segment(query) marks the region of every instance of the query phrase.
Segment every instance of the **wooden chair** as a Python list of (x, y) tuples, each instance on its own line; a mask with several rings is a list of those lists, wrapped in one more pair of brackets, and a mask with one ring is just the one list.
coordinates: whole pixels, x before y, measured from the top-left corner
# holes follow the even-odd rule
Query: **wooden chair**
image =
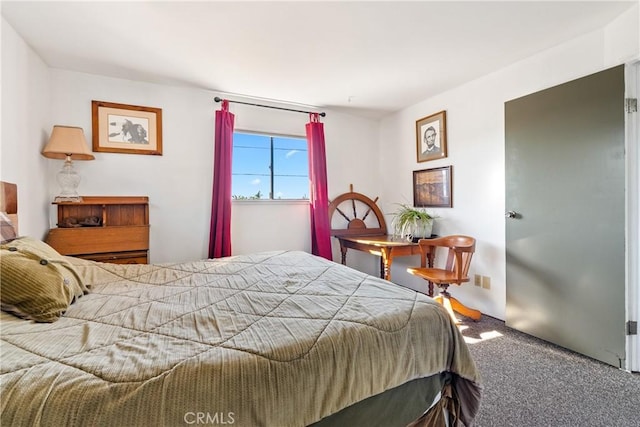
[(444, 306), (456, 323), (460, 322), (455, 316), (454, 311), (477, 321), (481, 318), (481, 312), (465, 306), (449, 294), (447, 287), (451, 284), (459, 285), (470, 281), (468, 274), (471, 259), (475, 250), (475, 239), (469, 236), (457, 235), (453, 235), (430, 239), (422, 239), (418, 241), (421, 251), (427, 254), (432, 247), (437, 247), (449, 248), (445, 268), (425, 268), (417, 267), (406, 269), (410, 273), (437, 285), (440, 289), (439, 295), (434, 298)]

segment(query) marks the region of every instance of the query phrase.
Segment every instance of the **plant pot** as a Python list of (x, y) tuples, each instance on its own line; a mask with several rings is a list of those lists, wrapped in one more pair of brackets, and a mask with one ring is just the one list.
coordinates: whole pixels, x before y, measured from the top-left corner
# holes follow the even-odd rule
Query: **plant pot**
[(395, 213), (392, 224), (394, 231), (394, 235), (398, 236), (409, 241), (414, 241), (414, 236), (417, 238), (423, 236), (429, 238), (432, 233), (433, 222), (435, 217), (420, 208), (415, 208), (405, 205), (400, 205), (401, 208)]
[(430, 238), (432, 234), (433, 219), (427, 221), (423, 220), (418, 220), (414, 222), (408, 230), (407, 239), (415, 243), (421, 238)]

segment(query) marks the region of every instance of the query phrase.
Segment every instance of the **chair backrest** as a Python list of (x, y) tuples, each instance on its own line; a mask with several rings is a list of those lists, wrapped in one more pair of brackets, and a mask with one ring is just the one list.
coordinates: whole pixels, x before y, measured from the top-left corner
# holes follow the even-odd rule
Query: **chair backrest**
[(429, 253), (431, 247), (441, 247), (448, 248), (447, 261), (444, 270), (454, 272), (455, 278), (451, 283), (456, 283), (460, 284), (469, 280), (468, 275), (469, 268), (475, 249), (476, 240), (472, 237), (461, 235), (451, 235), (433, 239), (422, 239), (418, 242), (423, 253)]

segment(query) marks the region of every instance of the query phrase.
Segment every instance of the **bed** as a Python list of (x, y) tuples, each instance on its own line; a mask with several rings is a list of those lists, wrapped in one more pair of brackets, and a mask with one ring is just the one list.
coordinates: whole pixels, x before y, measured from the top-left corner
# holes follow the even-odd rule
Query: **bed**
[[(15, 426), (149, 426), (179, 426), (199, 424), (246, 426), (373, 426), (440, 425), (445, 409), (456, 415), (458, 425), (472, 425), (479, 406), (481, 388), (479, 374), (460, 333), (444, 309), (427, 296), (301, 251), (276, 251), (173, 264), (129, 265), (109, 264), (58, 255), (38, 239), (23, 237), (2, 244), (2, 300), (0, 355), (0, 414), (3, 424)], [(68, 282), (57, 287), (64, 290), (67, 303), (53, 319), (34, 321), (4, 300), (9, 291), (9, 261), (23, 253), (38, 253), (28, 270), (53, 269)]]

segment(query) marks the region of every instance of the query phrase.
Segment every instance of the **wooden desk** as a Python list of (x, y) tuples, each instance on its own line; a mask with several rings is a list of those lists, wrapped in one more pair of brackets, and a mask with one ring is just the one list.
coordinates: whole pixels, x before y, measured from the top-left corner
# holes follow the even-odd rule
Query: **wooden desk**
[[(421, 258), (421, 267), (433, 267), (434, 254), (430, 252), (424, 255), (421, 251), (419, 245), (400, 238), (384, 234), (386, 235), (356, 236), (336, 236), (340, 243), (341, 257), (341, 263), (346, 266), (346, 256), (348, 248), (363, 251), (381, 257), (380, 268), (380, 277), (391, 281), (391, 267), (394, 257), (415, 255), (418, 254)], [(429, 296), (433, 296), (433, 284), (429, 281)]]

